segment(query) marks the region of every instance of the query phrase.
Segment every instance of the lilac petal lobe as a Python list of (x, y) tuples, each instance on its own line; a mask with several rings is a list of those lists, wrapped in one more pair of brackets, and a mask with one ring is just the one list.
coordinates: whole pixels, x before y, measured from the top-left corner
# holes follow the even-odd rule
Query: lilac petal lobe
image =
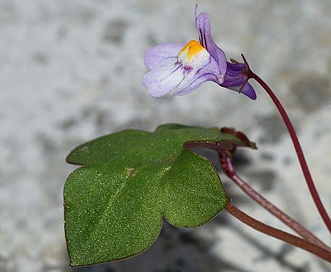
[(161, 44), (148, 50), (145, 54), (144, 58), (145, 66), (150, 70), (157, 69), (165, 65), (166, 62), (168, 62), (169, 58), (177, 58), (178, 53), (183, 47), (183, 45), (179, 43), (164, 43), (166, 44)]
[(200, 42), (202, 45), (210, 54), (215, 60), (218, 63), (220, 71), (221, 77), (219, 84), (221, 84), (226, 72), (227, 66), (226, 57), (224, 52), (217, 46), (212, 37), (211, 33), (210, 18), (208, 14), (204, 12), (203, 12), (196, 16), (195, 22), (196, 28), (199, 34), (199, 38)]
[(219, 69), (218, 65), (214, 59), (210, 58), (210, 61), (204, 66), (194, 71), (189, 75), (186, 75), (182, 82), (180, 84), (176, 89), (177, 90), (173, 93), (172, 97), (177, 96), (179, 96), (187, 94), (195, 90), (196, 89), (202, 84), (207, 81), (213, 81), (217, 83), (218, 83), (218, 73)]
[(164, 65), (162, 69), (152, 70), (145, 74), (143, 78), (143, 83), (147, 88), (149, 94), (155, 97), (160, 97), (166, 94), (171, 91), (179, 85), (183, 80), (184, 76), (181, 69), (179, 65), (175, 63), (171, 63), (170, 61)]
[(189, 84), (185, 84), (185, 87), (184, 85), (180, 88), (176, 89), (176, 90), (172, 95), (172, 97), (176, 96), (180, 96), (185, 95), (191, 92), (192, 92), (202, 85), (204, 82), (209, 81), (214, 81), (215, 77), (214, 75), (210, 75), (206, 74), (196, 79)]

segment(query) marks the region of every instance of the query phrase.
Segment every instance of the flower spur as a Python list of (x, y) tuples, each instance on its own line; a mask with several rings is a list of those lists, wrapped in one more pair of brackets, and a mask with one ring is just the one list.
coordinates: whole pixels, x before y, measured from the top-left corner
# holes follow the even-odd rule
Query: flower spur
[(208, 14), (203, 12), (196, 16), (197, 6), (195, 12), (195, 25), (199, 35), (199, 41), (192, 40), (184, 46), (179, 43), (168, 43), (162, 44), (148, 50), (145, 54), (144, 60), (146, 66), (150, 71), (146, 73), (143, 79), (143, 84), (147, 87), (148, 93), (155, 97), (161, 97), (169, 92), (173, 91), (172, 96), (184, 95), (193, 91), (206, 81), (211, 81), (216, 83), (223, 87), (242, 93), (252, 99), (256, 99), (256, 94), (253, 88), (248, 82), (248, 74), (249, 68), (245, 63), (227, 62), (225, 54), (215, 43), (211, 34), (210, 19)]

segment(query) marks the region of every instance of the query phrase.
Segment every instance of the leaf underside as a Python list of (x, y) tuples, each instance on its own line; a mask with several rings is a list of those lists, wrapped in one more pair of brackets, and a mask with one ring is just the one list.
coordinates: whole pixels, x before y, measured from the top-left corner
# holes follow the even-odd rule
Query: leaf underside
[(163, 218), (173, 225), (179, 227), (195, 227), (206, 223), (219, 213), (227, 204), (229, 200), (223, 188), (218, 175), (211, 163), (205, 158), (183, 147), (185, 142), (210, 143), (218, 145), (222, 143), (234, 144), (239, 142), (238, 138), (226, 133), (222, 133), (216, 128), (202, 128), (170, 124), (158, 127), (154, 133), (136, 130), (126, 130), (102, 137), (84, 144), (74, 149), (67, 158), (67, 162), (81, 166), (70, 175), (65, 185), (64, 192), (65, 218), (65, 227), (67, 246), (72, 266), (93, 264), (123, 259), (140, 253), (149, 247), (157, 238), (160, 232)]

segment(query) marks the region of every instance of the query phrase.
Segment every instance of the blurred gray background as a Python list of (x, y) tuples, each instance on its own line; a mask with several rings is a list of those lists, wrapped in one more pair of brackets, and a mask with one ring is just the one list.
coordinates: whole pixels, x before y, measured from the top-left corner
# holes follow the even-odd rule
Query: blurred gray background
[[(143, 63), (143, 53), (149, 48), (163, 42), (186, 42), (198, 38), (194, 25), (194, 4), (199, 3), (199, 10), (210, 14), (214, 39), (230, 58), (240, 60), (240, 53), (244, 53), (253, 70), (266, 80), (282, 100), (296, 127), (318, 188), (329, 212), (331, 208), (331, 78), (331, 0), (283, 0), (277, 1), (231, 0), (207, 1), (87, 0), (0, 0), (0, 268), (0, 272), (79, 271), (144, 271), (148, 272), (249, 271), (280, 271), (309, 272), (330, 271), (331, 266), (306, 252), (291, 247), (251, 230), (223, 212), (207, 225), (191, 230), (176, 229), (166, 224), (159, 240), (149, 249), (137, 257), (115, 263), (76, 269), (70, 269), (64, 240), (62, 194), (65, 179), (74, 168), (65, 163), (65, 157), (75, 146), (99, 136), (129, 127), (153, 131), (158, 124), (173, 122), (191, 125), (216, 126), (231, 126), (243, 131), (258, 144), (259, 150), (240, 152), (237, 162), (238, 172), (258, 190), (313, 231), (327, 243), (331, 241), (310, 199), (290, 141), (274, 107), (260, 87), (256, 87), (258, 100), (253, 102), (244, 96), (208, 83), (189, 95), (172, 99), (168, 96), (159, 99), (150, 97), (141, 82), (146, 69)], [(282, 224), (251, 202), (221, 174), (234, 203), (247, 212), (268, 223), (286, 229)]]

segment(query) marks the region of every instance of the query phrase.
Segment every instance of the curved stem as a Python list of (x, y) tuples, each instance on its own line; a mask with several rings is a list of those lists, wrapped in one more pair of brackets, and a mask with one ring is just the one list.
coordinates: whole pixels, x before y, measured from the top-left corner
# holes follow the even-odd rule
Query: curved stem
[(252, 199), (264, 208), (297, 233), (306, 240), (319, 246), (323, 248), (331, 253), (331, 249), (319, 239), (312, 233), (295, 220), (282, 211), (261, 195), (256, 191), (248, 184), (238, 176), (233, 166), (230, 158), (220, 156), (220, 160), (221, 166), (226, 175), (233, 181)]
[(265, 224), (251, 217), (230, 203), (229, 202), (225, 209), (228, 212), (242, 222), (256, 230), (278, 239), (307, 251), (321, 258), (330, 263), (331, 263), (331, 256), (330, 252), (312, 243), (288, 233), (272, 227)]
[[(303, 152), (301, 146), (294, 128), (284, 108), (279, 100), (269, 86), (257, 75), (249, 69), (248, 77), (254, 79), (263, 87), (270, 97), (274, 103), (278, 110), (288, 130), (292, 141), (296, 151), (307, 185), (312, 196), (314, 202), (324, 222), (330, 233), (331, 233), (331, 220), (321, 200), (316, 188), (309, 169)], [(243, 57), (245, 62), (247, 63), (244, 57)]]

